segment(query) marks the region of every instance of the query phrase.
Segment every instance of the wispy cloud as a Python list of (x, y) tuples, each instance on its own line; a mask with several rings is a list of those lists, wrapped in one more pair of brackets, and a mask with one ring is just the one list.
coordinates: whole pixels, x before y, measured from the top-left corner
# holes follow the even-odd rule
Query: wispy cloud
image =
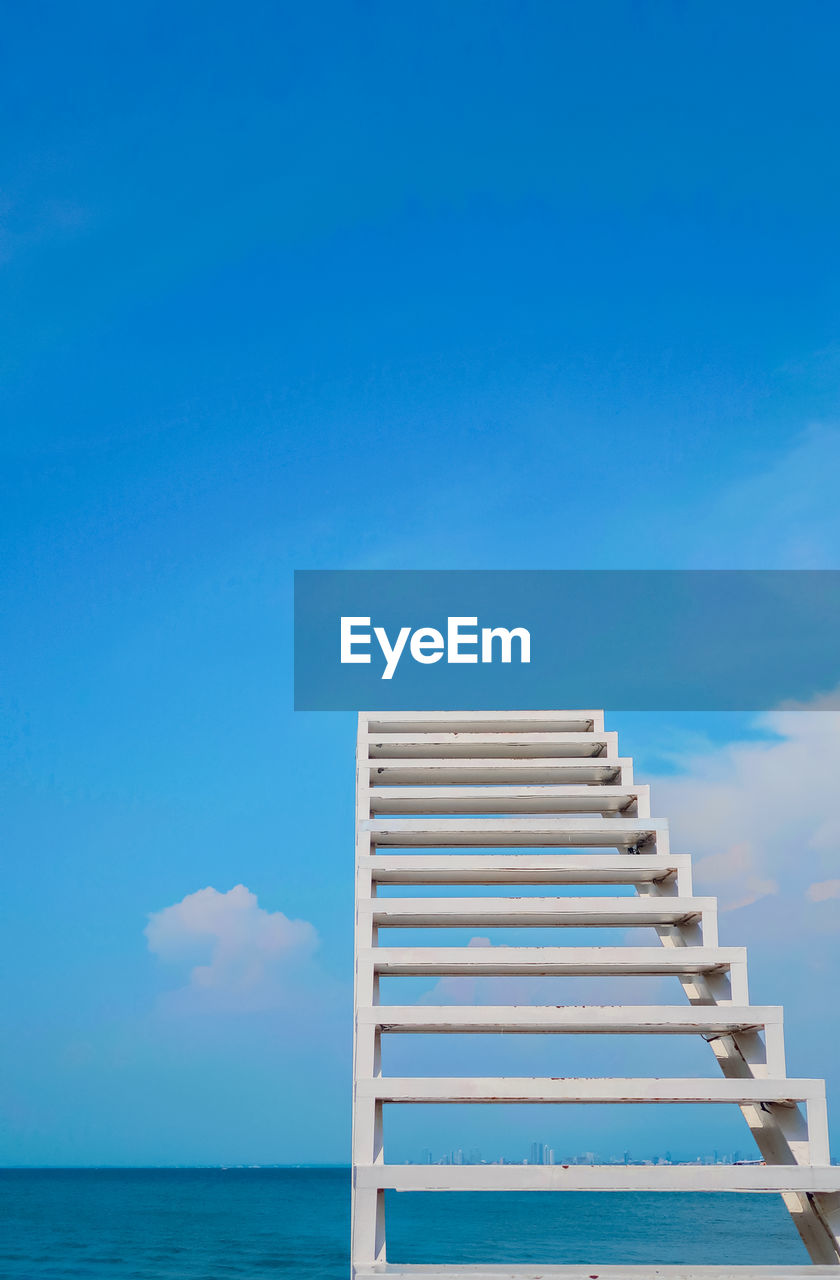
[(685, 529), (690, 532), (690, 543), (685, 543), (689, 563), (699, 567), (818, 569), (837, 567), (840, 542), (840, 511), (836, 499), (836, 477), (840, 463), (840, 430), (829, 424), (814, 424), (795, 438), (787, 450), (765, 458), (759, 468), (724, 487), (685, 520)]
[(836, 802), (836, 763), (840, 749), (840, 715), (830, 711), (783, 711), (757, 716), (756, 725), (774, 736), (769, 740), (740, 741), (685, 755), (678, 761), (681, 773), (654, 781), (654, 811), (670, 818), (674, 850), (694, 853), (697, 889), (720, 894), (723, 909), (736, 910), (778, 894), (785, 902), (821, 904), (840, 895), (840, 817)]
[(807, 893), (808, 898), (814, 902), (822, 902), (827, 900), (840, 898), (840, 878), (817, 882), (809, 886)]

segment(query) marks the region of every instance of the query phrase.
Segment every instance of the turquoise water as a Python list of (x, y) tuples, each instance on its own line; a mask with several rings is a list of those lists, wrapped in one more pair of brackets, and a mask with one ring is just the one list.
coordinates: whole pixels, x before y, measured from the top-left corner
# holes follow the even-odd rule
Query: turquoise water
[[(263, 1169), (257, 1170), (0, 1170), (0, 1275), (3, 1280), (101, 1280), (258, 1280), (263, 1277), (298, 1277), (302, 1280), (346, 1280), (348, 1272), (349, 1174), (346, 1169)], [(774, 1196), (475, 1194), (393, 1195), (386, 1210), (390, 1258), (395, 1261), (715, 1262), (796, 1263), (806, 1256), (780, 1199)]]

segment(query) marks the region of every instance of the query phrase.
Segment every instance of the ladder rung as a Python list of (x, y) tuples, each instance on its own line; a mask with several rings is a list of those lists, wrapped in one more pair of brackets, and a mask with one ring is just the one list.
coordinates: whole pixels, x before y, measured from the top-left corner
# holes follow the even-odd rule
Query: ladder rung
[(721, 1103), (791, 1105), (825, 1097), (824, 1081), (815, 1079), (693, 1078), (655, 1078), (431, 1077), (401, 1078), (380, 1076), (357, 1081), (358, 1096), (394, 1103), (479, 1103), (483, 1104), (548, 1102), (562, 1104), (631, 1104), (666, 1103), (716, 1104)]
[(407, 758), (391, 761), (381, 759), (362, 761), (369, 771), (371, 782), (381, 785), (474, 784), (528, 783), (533, 784), (574, 784), (579, 783), (596, 785), (618, 783), (629, 785), (632, 779), (632, 761), (625, 756), (614, 759), (513, 758), (459, 759), (427, 758)]
[(374, 882), (384, 884), (558, 884), (573, 885), (658, 883), (678, 876), (682, 888), (689, 891), (691, 863), (689, 855), (649, 854), (629, 856), (625, 854), (593, 854), (578, 856), (567, 854), (423, 854), (401, 855), (390, 854), (360, 855), (359, 869), (369, 872)]
[(746, 964), (745, 948), (661, 947), (498, 947), (433, 947), (395, 948), (381, 947), (360, 950), (359, 961), (371, 964), (375, 972), (383, 975), (494, 976), (516, 975), (527, 976), (546, 976), (649, 975), (707, 973)]
[(392, 1165), (357, 1165), (356, 1187), (408, 1191), (469, 1191), (502, 1190), (510, 1191), (757, 1192), (761, 1193), (782, 1192), (823, 1193), (840, 1191), (840, 1166), (780, 1165), (648, 1165), (572, 1165), (568, 1166), (506, 1165), (466, 1166)]
[(716, 913), (716, 899), (709, 897), (680, 898), (663, 896), (612, 898), (603, 897), (461, 898), (375, 898), (360, 902), (360, 911), (371, 914), (373, 924), (384, 927), (617, 927), (653, 927), (659, 925), (685, 924)]
[(486, 817), (472, 818), (374, 818), (359, 821), (359, 830), (370, 833), (372, 843), (378, 847), (554, 847), (637, 848), (655, 845), (667, 851), (668, 827), (667, 822), (624, 817), (523, 816), (515, 818)]
[(604, 712), (600, 710), (553, 711), (369, 711), (360, 718), (370, 735), (385, 733), (407, 734), (452, 732), (505, 733), (557, 732), (566, 733), (603, 733)]
[(630, 788), (615, 786), (564, 786), (560, 785), (526, 786), (486, 786), (372, 787), (369, 794), (372, 814), (483, 814), (496, 813), (611, 814), (628, 812), (636, 807), (641, 795), (647, 800), (647, 787)]
[(539, 758), (577, 758), (604, 757), (614, 760), (617, 754), (617, 735), (612, 732), (591, 733), (543, 732), (533, 733), (487, 732), (379, 733), (359, 737), (360, 748), (367, 748), (368, 759), (392, 759), (425, 757), (464, 758), (534, 757)]
[(701, 1034), (711, 1037), (781, 1025), (783, 1013), (781, 1006), (560, 1006), (397, 1006), (380, 1005), (361, 1007), (358, 1012), (358, 1024), (377, 1027), (384, 1033), (552, 1033), (675, 1034)]
[(603, 1265), (590, 1262), (583, 1264), (533, 1264), (526, 1263), (449, 1265), (388, 1263), (361, 1265), (355, 1269), (355, 1280), (594, 1280), (670, 1280), (819, 1280), (823, 1277), (837, 1278), (838, 1268), (833, 1265), (802, 1264), (773, 1266), (743, 1264), (705, 1265), (683, 1264)]

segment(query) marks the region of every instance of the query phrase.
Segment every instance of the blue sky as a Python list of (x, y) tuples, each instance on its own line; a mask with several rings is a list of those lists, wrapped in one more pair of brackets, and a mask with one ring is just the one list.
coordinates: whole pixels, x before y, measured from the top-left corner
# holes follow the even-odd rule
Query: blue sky
[[(12, 1164), (343, 1160), (347, 1152), (353, 717), (291, 712), (291, 573), (293, 568), (838, 567), (838, 107), (834, 60), (840, 17), (830, 4), (740, 6), (467, 4), (29, 6), (6, 14), (2, 60), (2, 263), (4, 849), (0, 1161)], [(801, 1074), (836, 1072), (837, 1025), (820, 1023), (836, 958), (832, 897), (807, 897), (812, 885), (834, 883), (839, 842), (826, 795), (806, 786), (812, 730), (736, 717), (646, 717), (608, 717), (646, 776), (661, 774), (687, 847), (713, 858), (734, 815), (724, 796), (719, 828), (702, 826), (695, 786), (746, 751), (739, 843), (754, 849), (711, 872), (753, 903), (733, 907), (726, 940), (754, 942), (762, 999), (800, 1001)], [(294, 971), (267, 969), (259, 998), (241, 1005), (223, 964), (213, 998), (194, 999), (189, 947), (149, 951), (148, 917), (209, 886), (224, 894), (240, 883), (259, 899), (241, 907), (310, 922), (320, 945), (296, 952)], [(790, 766), (799, 780), (779, 847), (760, 822), (762, 800)], [(769, 942), (787, 892), (802, 911), (789, 964)]]

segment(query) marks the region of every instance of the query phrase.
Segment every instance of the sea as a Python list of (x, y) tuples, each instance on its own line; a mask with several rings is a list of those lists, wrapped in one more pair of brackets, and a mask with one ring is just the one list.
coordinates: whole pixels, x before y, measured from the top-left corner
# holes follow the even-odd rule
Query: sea
[[(350, 1176), (347, 1168), (233, 1168), (229, 1169), (144, 1169), (0, 1170), (0, 1277), (4, 1280), (101, 1280), (260, 1280), (287, 1276), (303, 1280), (347, 1280), (349, 1268)], [(780, 1197), (772, 1195), (533, 1193), (389, 1193), (386, 1216), (389, 1261), (424, 1263), (683, 1263), (802, 1263), (807, 1257)]]

